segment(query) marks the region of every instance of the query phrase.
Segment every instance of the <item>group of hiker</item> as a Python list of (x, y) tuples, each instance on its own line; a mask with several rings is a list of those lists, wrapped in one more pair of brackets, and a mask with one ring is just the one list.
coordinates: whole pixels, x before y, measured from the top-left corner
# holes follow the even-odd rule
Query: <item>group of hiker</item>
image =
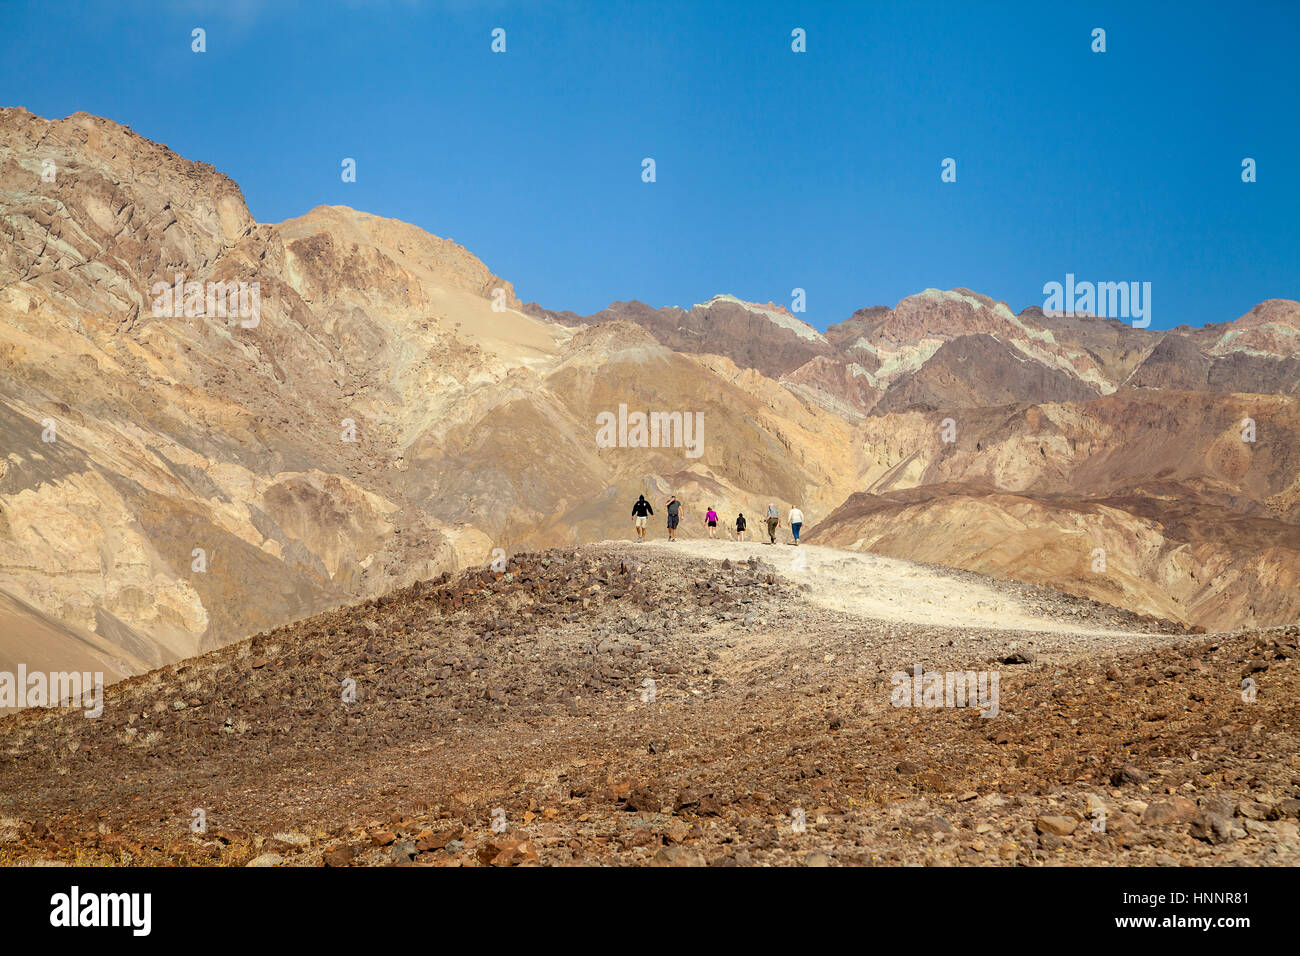
[[(648, 520), (654, 513), (654, 508), (642, 494), (631, 508), (638, 540), (645, 540)], [(673, 494), (665, 505), (668, 540), (677, 541), (677, 532), (680, 525), (682, 502)], [(769, 539), (768, 544), (776, 544), (776, 535), (781, 523), (780, 512), (775, 503), (769, 501), (764, 518), (766, 531)], [(792, 544), (798, 547), (804, 517), (797, 505), (792, 505), (786, 518), (793, 538)], [(710, 538), (715, 538), (719, 520), (717, 510), (711, 504), (705, 512), (704, 521)], [(748, 522), (743, 513), (738, 513), (734, 524), (736, 541), (748, 541)]]

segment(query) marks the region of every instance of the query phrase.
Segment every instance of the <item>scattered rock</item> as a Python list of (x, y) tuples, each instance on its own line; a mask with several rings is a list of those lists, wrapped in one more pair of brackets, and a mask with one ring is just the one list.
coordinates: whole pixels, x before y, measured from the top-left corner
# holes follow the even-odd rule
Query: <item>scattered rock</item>
[(650, 865), (656, 867), (702, 867), (706, 865), (705, 857), (695, 849), (682, 846), (669, 846), (658, 850), (650, 860)]
[(341, 844), (326, 849), (322, 855), (322, 863), (328, 867), (344, 867), (349, 865), (357, 855), (356, 849), (349, 845)]
[(1199, 810), (1194, 802), (1184, 797), (1174, 796), (1167, 799), (1156, 800), (1149, 804), (1142, 816), (1142, 824), (1149, 826), (1156, 826), (1191, 822), (1199, 816)]
[(1111, 780), (1113, 785), (1120, 786), (1125, 784), (1140, 785), (1147, 783), (1150, 778), (1149, 774), (1132, 764), (1127, 764), (1113, 774)]
[(1236, 827), (1229, 817), (1214, 813), (1206, 813), (1190, 824), (1189, 833), (1192, 837), (1217, 845), (1230, 842), (1246, 835), (1246, 831), (1242, 828)]
[(1000, 659), (1000, 663), (1009, 665), (1030, 664), (1036, 662), (1037, 656), (1035, 652), (1031, 650), (1017, 650), (1008, 654)]
[(528, 841), (512, 839), (487, 840), (479, 846), (476, 855), (480, 863), (495, 866), (515, 866), (539, 862), (538, 855)]
[(652, 791), (644, 787), (633, 787), (627, 797), (625, 806), (629, 811), (654, 813), (659, 811), (662, 805), (659, 797)]
[(1079, 821), (1073, 817), (1061, 816), (1039, 816), (1035, 822), (1035, 827), (1038, 832), (1052, 834), (1059, 836), (1070, 836), (1078, 826)]
[(911, 829), (917, 835), (934, 836), (953, 832), (953, 827), (951, 823), (941, 816), (936, 815), (912, 822)]
[(460, 825), (436, 833), (426, 832), (419, 835), (416, 842), (416, 848), (418, 852), (427, 852), (447, 848), (452, 842), (460, 839), (464, 833), (464, 828)]

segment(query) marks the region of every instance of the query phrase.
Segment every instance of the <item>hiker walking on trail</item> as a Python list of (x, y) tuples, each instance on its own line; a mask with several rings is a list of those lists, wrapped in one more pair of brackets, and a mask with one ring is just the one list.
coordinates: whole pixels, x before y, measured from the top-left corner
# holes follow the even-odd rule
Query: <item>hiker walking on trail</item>
[(666, 506), (668, 536), (670, 541), (676, 541), (676, 533), (679, 523), (679, 515), (681, 504), (675, 496), (670, 496), (669, 500)]
[(797, 506), (792, 506), (789, 513), (788, 517), (793, 537), (793, 544), (798, 547), (800, 531), (804, 520), (802, 512)]
[(779, 526), (779, 511), (774, 503), (769, 502), (766, 513), (767, 531), (769, 535), (769, 544), (775, 544), (775, 539), (776, 531)]
[(736, 520), (735, 525), (736, 541), (744, 541), (746, 538), (747, 523), (743, 513), (739, 513)]
[(716, 535), (716, 531), (718, 520), (718, 515), (711, 505), (706, 513), (706, 524), (709, 530), (709, 537), (713, 539)]
[(653, 509), (649, 503), (642, 494), (631, 508), (638, 539), (644, 541), (646, 536), (647, 517), (653, 515)]

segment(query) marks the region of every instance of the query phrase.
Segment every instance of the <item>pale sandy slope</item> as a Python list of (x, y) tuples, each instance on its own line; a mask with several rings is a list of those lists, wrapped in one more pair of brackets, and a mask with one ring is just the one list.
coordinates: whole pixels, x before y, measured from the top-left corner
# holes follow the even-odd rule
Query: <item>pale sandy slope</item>
[[(0, 671), (16, 676), (22, 664), (28, 673), (75, 672), (101, 673), (105, 684), (119, 680), (128, 669), (145, 670), (148, 666), (138, 660), (120, 661), (112, 645), (99, 636), (67, 626), (3, 590), (0, 590)], [(0, 715), (14, 712), (14, 708), (0, 706)]]
[(753, 556), (772, 565), (781, 576), (804, 587), (806, 599), (819, 606), (873, 620), (931, 625), (1063, 633), (1128, 636), (1133, 632), (1088, 628), (1033, 609), (1017, 597), (1000, 589), (997, 582), (982, 583), (963, 574), (952, 574), (896, 558), (813, 545), (792, 546), (782, 541), (775, 545), (719, 539), (680, 540), (671, 544), (664, 539), (650, 541), (646, 547), (670, 548), (686, 554), (720, 560), (744, 561)]

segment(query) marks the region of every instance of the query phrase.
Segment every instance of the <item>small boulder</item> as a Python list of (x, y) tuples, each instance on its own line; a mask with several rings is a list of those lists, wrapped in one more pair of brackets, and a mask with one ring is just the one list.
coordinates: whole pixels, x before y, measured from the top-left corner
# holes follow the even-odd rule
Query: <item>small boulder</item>
[(683, 846), (676, 845), (665, 847), (657, 851), (651, 859), (649, 865), (655, 867), (704, 867), (706, 864), (704, 856), (696, 850)]
[(1167, 799), (1156, 800), (1149, 804), (1142, 816), (1142, 823), (1147, 826), (1189, 823), (1196, 819), (1200, 813), (1194, 802), (1184, 797), (1174, 796)]
[(322, 864), (327, 867), (344, 867), (349, 865), (356, 855), (356, 849), (343, 843), (326, 849), (322, 855)]
[(1045, 815), (1037, 818), (1034, 825), (1039, 834), (1052, 834), (1058, 836), (1068, 836), (1074, 832), (1078, 825), (1078, 820), (1073, 817), (1056, 815)]

